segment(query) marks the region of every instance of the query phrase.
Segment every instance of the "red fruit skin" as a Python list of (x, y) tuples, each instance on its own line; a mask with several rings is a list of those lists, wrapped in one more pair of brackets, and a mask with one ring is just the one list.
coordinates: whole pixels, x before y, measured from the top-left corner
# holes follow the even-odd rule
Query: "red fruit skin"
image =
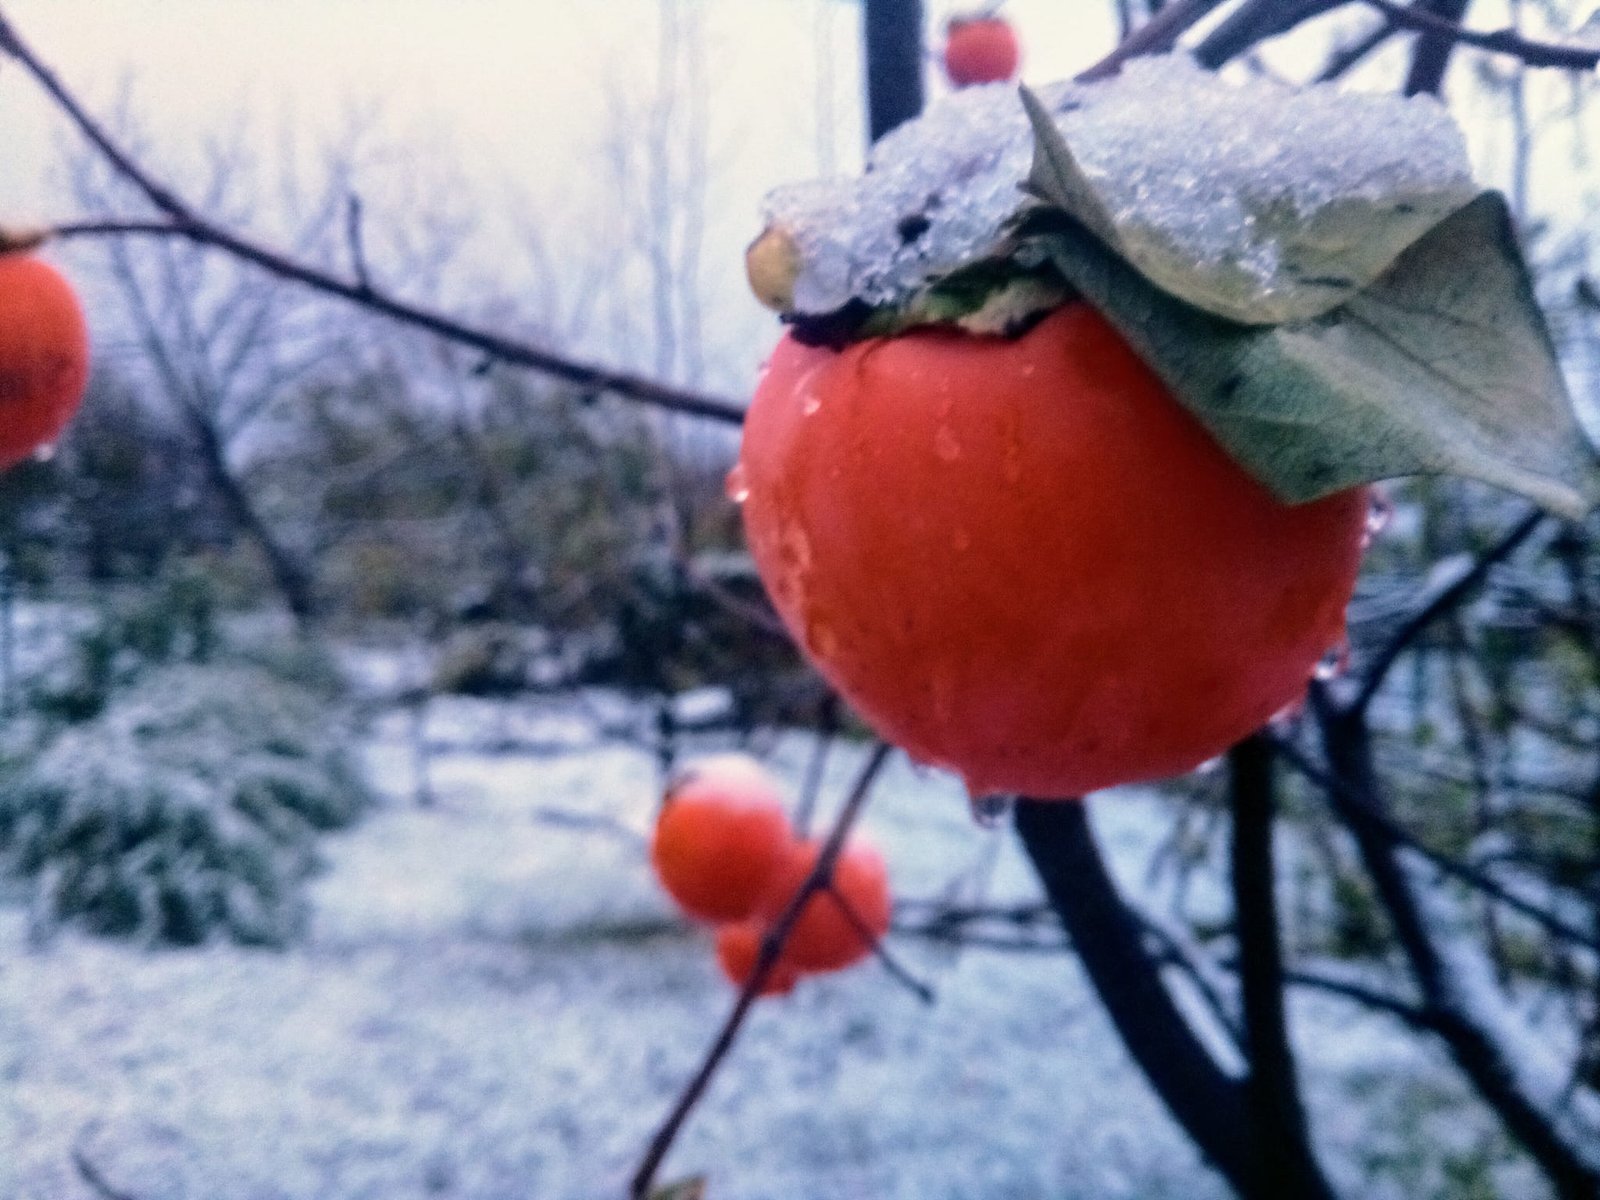
[[(719, 927), (715, 941), (717, 961), (725, 977), (738, 989), (742, 990), (752, 976), (759, 954), (766, 927), (752, 920)], [(800, 972), (781, 956), (757, 991), (758, 996), (786, 995), (792, 991), (801, 977)]]
[(1340, 638), (1362, 551), (1368, 500), (1362, 487), (1298, 507), (1280, 503), (1232, 461), (1094, 310), (1072, 303), (1015, 340), (927, 330), (832, 350), (783, 339), (772, 356), (746, 418), (742, 454), (745, 532), (759, 572), (779, 613), (818, 669), (880, 734), (921, 760), (959, 771), (974, 792), (1072, 798), (1103, 787), (1179, 774), (1220, 753), (1301, 696), (1319, 657)]
[(690, 917), (714, 923), (743, 920), (751, 915), (771, 881), (786, 860), (794, 838), (777, 786), (759, 764), (740, 755), (723, 755), (690, 764), (668, 789), (652, 840), (651, 857), (659, 881)]
[(87, 326), (80, 304), (70, 284), (50, 265), (25, 253), (0, 254), (0, 468), (12, 466), (57, 437), (81, 404), (89, 373), (90, 356)]
[[(862, 841), (847, 842), (833, 870), (832, 889), (819, 891), (807, 900), (785, 943), (782, 960), (803, 972), (829, 972), (844, 969), (871, 955), (875, 942), (887, 933), (893, 911), (887, 868), (879, 852)], [(759, 906), (762, 918), (771, 923), (785, 910), (814, 868), (821, 848), (819, 841), (796, 843)], [(839, 899), (842, 895), (859, 922), (852, 921)]]
[(1007, 22), (997, 17), (952, 20), (948, 25), (944, 59), (946, 73), (952, 84), (958, 87), (1006, 81), (1015, 77), (1020, 59), (1020, 49), (1015, 33)]

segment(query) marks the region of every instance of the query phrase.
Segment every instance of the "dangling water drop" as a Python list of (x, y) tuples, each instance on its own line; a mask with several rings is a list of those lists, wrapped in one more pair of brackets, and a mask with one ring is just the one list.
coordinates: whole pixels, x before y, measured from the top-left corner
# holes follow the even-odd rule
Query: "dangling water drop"
[(1269, 718), (1268, 724), (1275, 732), (1284, 733), (1289, 732), (1300, 720), (1304, 714), (1305, 700), (1302, 696), (1286, 704)]
[(1362, 547), (1364, 551), (1388, 527), (1394, 517), (1394, 504), (1387, 491), (1374, 486), (1369, 493), (1369, 506), (1363, 533)]
[(736, 504), (743, 504), (748, 498), (750, 490), (744, 465), (741, 461), (729, 471), (725, 479), (724, 491), (728, 499)]
[(1012, 794), (1000, 793), (978, 794), (969, 793), (969, 807), (973, 820), (980, 828), (989, 829), (997, 828), (1008, 818), (1013, 810), (1015, 798)]

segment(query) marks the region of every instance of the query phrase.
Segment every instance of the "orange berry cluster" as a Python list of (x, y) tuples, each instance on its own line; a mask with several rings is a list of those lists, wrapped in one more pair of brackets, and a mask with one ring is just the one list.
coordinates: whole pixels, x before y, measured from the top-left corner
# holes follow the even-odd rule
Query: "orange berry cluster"
[[(790, 907), (816, 865), (822, 843), (796, 836), (785, 810), (780, 789), (766, 770), (745, 755), (727, 754), (699, 760), (680, 772), (667, 789), (652, 841), (651, 860), (660, 883), (688, 916), (716, 927), (716, 957), (725, 976), (738, 988), (749, 982), (772, 924)], [(886, 865), (876, 850), (858, 839), (849, 840), (835, 864), (830, 884), (807, 898), (774, 966), (761, 985), (760, 995), (788, 994), (803, 975), (841, 970), (867, 957), (890, 925), (891, 901)]]

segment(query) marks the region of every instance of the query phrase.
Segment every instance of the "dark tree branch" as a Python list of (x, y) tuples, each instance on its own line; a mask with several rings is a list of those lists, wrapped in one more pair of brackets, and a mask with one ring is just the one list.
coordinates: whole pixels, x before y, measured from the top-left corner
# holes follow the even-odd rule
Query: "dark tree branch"
[(751, 974), (724, 1023), (709, 1048), (698, 1070), (686, 1085), (663, 1124), (654, 1135), (631, 1182), (629, 1195), (635, 1200), (649, 1198), (660, 1165), (732, 1047), (760, 991), (777, 964), (785, 944), (806, 903), (832, 881), (834, 868), (850, 833), (892, 748), (881, 742), (875, 746), (857, 778), (810, 872), (786, 907), (773, 922), (762, 941), (759, 955)]
[(1140, 924), (1123, 901), (1100, 854), (1082, 801), (1023, 799), (1016, 804), (1015, 823), (1025, 849), (1091, 981), (1129, 1051), (1164, 1104), (1210, 1162), (1242, 1194), (1249, 1195), (1254, 1174), (1249, 1113), (1242, 1084), (1222, 1071), (1186, 1022), (1161, 979), (1157, 965), (1143, 949)]
[(903, 986), (925, 1005), (933, 1005), (936, 1001), (936, 996), (932, 988), (920, 980), (893, 955), (868, 925), (848, 897), (830, 883), (825, 888), (858, 936), (870, 947), (873, 955), (895, 981)]
[(1168, 52), (1174, 47), (1180, 36), (1221, 4), (1223, 0), (1177, 0), (1159, 11), (1126, 38), (1107, 55), (1077, 76), (1079, 82), (1088, 82), (1114, 76), (1126, 62), (1137, 57)]
[(366, 258), (364, 240), (364, 215), (363, 204), (359, 195), (351, 193), (347, 200), (345, 229), (347, 246), (352, 268), (355, 274), (358, 287), (365, 293), (371, 294), (374, 290)]
[(1429, 1011), (1381, 991), (1352, 981), (1301, 968), (1296, 968), (1285, 971), (1285, 980), (1292, 985), (1344, 998), (1360, 1006), (1395, 1017), (1416, 1030), (1426, 1032), (1435, 1032), (1434, 1017)]
[(798, 835), (803, 838), (808, 837), (830, 747), (839, 730), (840, 720), (840, 707), (837, 695), (830, 691), (819, 703), (814, 733), (815, 742), (802, 784), (795, 810), (793, 823)]
[(734, 401), (687, 391), (632, 374), (580, 362), (374, 290), (360, 279), (348, 280), (289, 257), (217, 225), (188, 206), (138, 164), (87, 111), (48, 66), (23, 42), (8, 18), (0, 12), (0, 48), (33, 77), (116, 172), (136, 188), (167, 219), (78, 222), (55, 231), (58, 236), (160, 236), (220, 249), (269, 273), (479, 351), (494, 360), (546, 374), (592, 392), (607, 392), (658, 408), (730, 424), (742, 423), (743, 408)]
[(923, 12), (921, 0), (866, 0), (864, 16), (866, 86), (868, 105), (869, 144), (917, 115), (923, 107)]
[[(897, 923), (893, 928), (898, 935), (918, 937), (941, 943), (1016, 953), (1070, 953), (1073, 948), (1069, 939), (1022, 937), (1020, 931), (1034, 928), (1039, 917), (1052, 912), (1046, 907), (1030, 905), (1005, 908), (937, 908), (921, 924)], [(1397, 1018), (1413, 1028), (1432, 1033), (1434, 1019), (1424, 1008), (1365, 984), (1304, 967), (1285, 969), (1284, 979), (1290, 986), (1340, 997), (1358, 1005)], [(1228, 1004), (1197, 960), (1198, 950), (1180, 945), (1170, 930), (1148, 915), (1130, 909), (1156, 947), (1158, 964), (1183, 972), (1231, 1040), (1243, 1050), (1244, 1039)], [(977, 928), (985, 923), (1016, 927), (1020, 932), (1012, 936), (994, 935)], [(1222, 957), (1213, 960), (1219, 969), (1237, 973), (1237, 958)], [(905, 908), (921, 907), (903, 902)]]
[(75, 1170), (81, 1179), (100, 1200), (139, 1200), (131, 1193), (123, 1191), (111, 1184), (97, 1166), (79, 1146), (74, 1146), (69, 1153)]
[(1443, 23), (1446, 28), (1425, 33), (1415, 44), (1411, 65), (1403, 89), (1405, 95), (1438, 94), (1458, 39), (1449, 30), (1458, 28), (1472, 0), (1420, 0), (1414, 10), (1405, 10), (1411, 17), (1428, 16)]
[(1280, 941), (1272, 838), (1275, 812), (1272, 747), (1260, 733), (1235, 746), (1228, 755), (1233, 826), (1231, 877), (1239, 955), (1239, 976), (1249, 1070), (1245, 1086), (1256, 1140), (1257, 1187), (1265, 1195), (1333, 1198), (1311, 1146), (1287, 1024), (1284, 1002), (1284, 966)]
[(1593, 1200), (1600, 1192), (1600, 1156), (1592, 1149), (1596, 1131), (1588, 1131), (1589, 1148), (1557, 1126), (1559, 1097), (1538, 1095), (1513, 1058), (1516, 1051), (1499, 1043), (1475, 1007), (1474, 983), (1462, 977), (1471, 967), (1459, 961), (1450, 933), (1433, 929), (1425, 903), (1427, 883), (1419, 884), (1406, 860), (1409, 852), (1381, 834), (1371, 816), (1388, 817), (1372, 757), (1371, 739), (1362, 710), (1336, 704), (1324, 688), (1314, 686), (1311, 698), (1333, 773), (1347, 785), (1330, 792), (1376, 889), (1436, 1031), (1469, 1081), (1543, 1171), (1562, 1200)]
[(1195, 49), (1195, 59), (1207, 68), (1216, 69), (1269, 38), (1285, 33), (1304, 22), (1345, 4), (1349, 0), (1248, 0), (1222, 21)]
[(1352, 706), (1362, 713), (1369, 706), (1396, 661), (1435, 621), (1459, 608), (1486, 579), (1492, 568), (1507, 558), (1542, 525), (1547, 515), (1539, 508), (1532, 508), (1492, 546), (1477, 557), (1470, 568), (1441, 586), (1423, 601), (1416, 611), (1374, 655), (1371, 664), (1366, 669)]
[(1338, 80), (1376, 51), (1396, 33), (1396, 27), (1393, 22), (1385, 20), (1364, 36), (1334, 51), (1315, 78), (1315, 82), (1326, 83)]
[(1231, 1004), (1211, 976), (1210, 966), (1220, 966), (1205, 954), (1204, 950), (1146, 912), (1142, 912), (1129, 905), (1130, 911), (1141, 924), (1147, 936), (1157, 947), (1156, 959), (1162, 965), (1177, 969), (1190, 983), (1243, 1059), (1248, 1056), (1244, 1031), (1241, 1027), (1235, 1005)]
[(1462, 44), (1515, 57), (1529, 67), (1589, 71), (1600, 65), (1600, 50), (1584, 46), (1555, 44), (1526, 38), (1513, 29), (1478, 31), (1465, 28), (1460, 22), (1467, 4), (1462, 0), (1445, 0), (1451, 10), (1461, 10), (1453, 17), (1444, 11), (1445, 5), (1405, 7), (1391, 0), (1361, 0), (1380, 12), (1394, 25), (1423, 33), (1426, 39), (1448, 46)]
[[(1381, 837), (1426, 859), (1435, 869), (1488, 896), (1537, 924), (1553, 937), (1600, 954), (1600, 935), (1581, 929), (1555, 913), (1522, 897), (1485, 871), (1429, 846), (1387, 813), (1363, 808), (1349, 808), (1346, 812), (1369, 828), (1373, 836)], [(1292, 742), (1277, 738), (1273, 747), (1283, 758), (1331, 799), (1338, 793), (1350, 794), (1350, 785), (1315, 764)]]

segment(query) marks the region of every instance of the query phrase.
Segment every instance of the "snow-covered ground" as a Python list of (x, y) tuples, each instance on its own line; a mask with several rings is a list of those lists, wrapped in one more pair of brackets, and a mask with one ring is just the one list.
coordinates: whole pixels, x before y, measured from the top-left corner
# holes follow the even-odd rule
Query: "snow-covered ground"
[[(310, 941), (286, 954), (222, 948), (152, 954), (71, 934), (31, 948), (20, 912), (0, 908), (0, 1200), (92, 1197), (71, 1161), (76, 1147), (118, 1192), (142, 1200), (404, 1200), (424, 1197), (613, 1200), (732, 1002), (703, 933), (678, 921), (651, 883), (642, 840), (655, 804), (655, 766), (645, 750), (605, 737), (601, 697), (502, 704), (435, 702), (429, 722), (431, 807), (420, 807), (408, 714), (379, 720), (367, 756), (387, 804), (352, 832), (330, 840)], [(804, 983), (791, 997), (762, 1003), (667, 1164), (667, 1178), (707, 1173), (711, 1200), (1157, 1200), (1225, 1195), (1146, 1089), (1070, 957), (942, 948), (901, 938), (895, 951), (938, 991), (928, 1008), (875, 965)], [(1487, 1134), (1437, 1060), (1385, 1021), (1321, 999), (1295, 1006), (1296, 1026), (1325, 1150), (1360, 1196), (1428, 1196), (1441, 1153), (1477, 1154)], [(899, 896), (928, 898), (982, 880), (991, 899), (1033, 898), (1036, 889), (1008, 832), (977, 827), (955, 782), (896, 763), (877, 791), (864, 826), (888, 856)], [(1137, 790), (1096, 801), (1098, 826), (1126, 884), (1137, 895), (1168, 802)], [(773, 763), (790, 781), (801, 778), (809, 748), (797, 737), (779, 744)], [(861, 756), (845, 749), (831, 759), (827, 797), (837, 802)], [(484, 754), (483, 739), (528, 750)]]

